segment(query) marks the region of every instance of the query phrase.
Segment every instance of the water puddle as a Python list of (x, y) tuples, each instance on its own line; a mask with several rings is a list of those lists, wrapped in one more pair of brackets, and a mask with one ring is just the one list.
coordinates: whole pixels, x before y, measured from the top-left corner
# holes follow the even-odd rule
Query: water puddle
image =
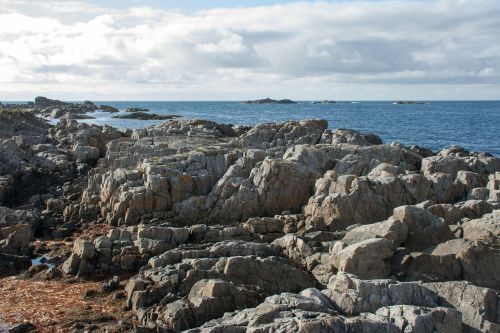
[(44, 264), (47, 265), (49, 269), (55, 267), (56, 265), (52, 263), (50, 263), (51, 257), (47, 255), (43, 255), (35, 258), (31, 258), (32, 266), (36, 266)]

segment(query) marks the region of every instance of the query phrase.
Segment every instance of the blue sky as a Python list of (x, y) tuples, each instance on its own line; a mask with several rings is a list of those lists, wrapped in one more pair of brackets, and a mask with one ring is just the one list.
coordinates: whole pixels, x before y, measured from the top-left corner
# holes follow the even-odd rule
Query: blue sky
[(48, 0), (36, 2), (25, 0), (0, 0), (0, 100), (26, 100), (38, 95), (46, 95), (53, 98), (76, 100), (236, 100), (266, 97), (299, 99), (381, 100), (418, 99), (426, 100), (475, 99), (500, 99), (500, 0), (449, 0), (307, 1), (303, 2), (258, 0), (244, 2), (216, 1), (169, 1), (147, 0), (110, 1)]

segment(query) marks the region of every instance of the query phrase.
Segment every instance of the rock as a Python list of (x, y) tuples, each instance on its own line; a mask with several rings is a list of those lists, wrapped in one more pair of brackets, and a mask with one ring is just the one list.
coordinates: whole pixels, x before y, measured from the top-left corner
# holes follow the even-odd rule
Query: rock
[(63, 102), (58, 100), (49, 99), (45, 97), (41, 96), (37, 96), (34, 101), (36, 110), (37, 109), (40, 110), (50, 107), (57, 106), (62, 106), (66, 104), (66, 103)]
[(500, 160), (491, 156), (481, 156), (467, 155), (464, 150), (460, 153), (456, 154), (446, 152), (442, 152), (435, 156), (429, 157), (422, 160), (422, 167), (421, 169), (424, 175), (427, 175), (439, 172), (449, 174), (456, 178), (459, 171), (469, 171), (480, 175), (493, 174), (500, 169)]
[(481, 187), (479, 188), (474, 188), (469, 191), (467, 199), (472, 200), (488, 200), (490, 192), (487, 188)]
[(488, 213), (492, 213), (492, 206), (489, 202), (482, 200), (468, 200), (463, 202), (459, 202), (455, 204), (463, 213), (465, 218), (471, 219), (475, 219), (480, 217)]
[(392, 218), (400, 221), (408, 227), (408, 236), (403, 246), (413, 251), (418, 251), (454, 238), (453, 234), (447, 225), (440, 219), (430, 213), (426, 210), (415, 206), (404, 206), (394, 209)]
[(44, 264), (40, 264), (38, 265), (32, 266), (26, 271), (26, 275), (30, 278), (48, 269), (48, 266)]
[(431, 291), (415, 283), (409, 282), (399, 282), (387, 279), (381, 280), (360, 280), (356, 276), (340, 272), (331, 278), (327, 289), (322, 291), (342, 313), (352, 316), (365, 312), (375, 313), (380, 308), (395, 305), (405, 305), (409, 304), (417, 306), (434, 307), (437, 305), (437, 296)]
[(493, 333), (498, 327), (498, 294), (493, 290), (475, 286), (465, 281), (452, 281), (448, 282), (426, 283), (422, 286), (438, 295), (438, 303), (442, 306), (451, 307), (462, 313), (462, 320), (464, 324), (464, 332), (487, 332), (490, 328)]
[(92, 259), (94, 256), (94, 244), (90, 241), (80, 238), (79, 238), (75, 240), (73, 249), (75, 256), (76, 254), (79, 258), (86, 259)]
[[(421, 147), (382, 143), (377, 135), (345, 129), (329, 129), (325, 120), (306, 120), (243, 126), (226, 125), (204, 120), (173, 120), (141, 129), (124, 131), (74, 121), (95, 110), (117, 111), (88, 102), (78, 104), (40, 99), (34, 104), (19, 105), (0, 112), (0, 201), (16, 209), (0, 207), (0, 274), (13, 274), (32, 265), (30, 243), (34, 237), (63, 239), (81, 230), (85, 238), (75, 239), (73, 251), (58, 270), (37, 266), (27, 273), (43, 279), (58, 279), (62, 273), (84, 278), (107, 277), (101, 288), (106, 293), (120, 288), (120, 277), (131, 276), (125, 291), (115, 293), (108, 298), (126, 297), (139, 332), (163, 331), (296, 332), (451, 332), (460, 330), (462, 316), (465, 331), (498, 331), (499, 250), (498, 227), (500, 188), (500, 159), (485, 153), (470, 153), (457, 146), (436, 153)], [(49, 125), (29, 112), (60, 117), (58, 125)], [(101, 235), (102, 224), (113, 226), (106, 236)], [(37, 242), (34, 253), (47, 253)], [(141, 110), (129, 114), (141, 118)]]
[(368, 177), (357, 177), (353, 175), (344, 175), (340, 176), (335, 173), (327, 172), (324, 177), (316, 181), (316, 194), (310, 198), (304, 210), (308, 217), (308, 223), (319, 228), (328, 228), (332, 230), (341, 230), (352, 224), (369, 224), (387, 219), (391, 214), (393, 208), (410, 203), (414, 204), (423, 201), (430, 189), (430, 185), (427, 179), (419, 175), (409, 175), (393, 177), (372, 178)]
[(281, 219), (263, 217), (265, 218), (249, 218), (245, 224), (245, 228), (247, 228), (250, 232), (257, 233), (265, 234), (272, 233), (283, 233), (284, 224)]
[(459, 262), (452, 253), (443, 255), (428, 253), (413, 252), (403, 258), (404, 274), (406, 281), (424, 281), (428, 282), (437, 281), (441, 281), (458, 280), (462, 278), (462, 269)]
[(29, 255), (29, 244), (31, 237), (31, 230), (30, 225), (26, 224), (18, 224), (8, 227), (4, 227), (0, 229), (0, 251), (4, 253), (8, 253), (16, 255)]
[(456, 181), (463, 184), (467, 192), (475, 188), (481, 187), (485, 187), (487, 183), (487, 177), (478, 173), (468, 171), (464, 171), (462, 170), (457, 172)]
[(51, 117), (56, 118), (71, 120), (73, 119), (76, 120), (91, 119), (95, 119), (97, 118), (88, 115), (80, 114), (76, 114), (68, 113), (58, 112), (55, 114), (54, 115), (54, 110), (51, 114)]
[(303, 240), (293, 235), (286, 235), (273, 241), (272, 244), (278, 246), (283, 249), (283, 251), (291, 260), (299, 263), (305, 266), (306, 262), (306, 258), (314, 253), (313, 249)]
[(481, 218), (476, 219), (465, 222), (462, 226), (463, 230), (463, 238), (468, 240), (481, 241), (492, 247), (500, 248), (500, 210), (496, 210), (492, 213), (483, 215)]
[(425, 104), (425, 102), (415, 101), (397, 101), (392, 104), (395, 104), (401, 105), (408, 104)]
[(62, 268), (63, 273), (67, 275), (75, 275), (77, 274), (80, 263), (80, 258), (74, 253), (72, 253), (67, 260), (63, 263)]
[(310, 103), (312, 104), (334, 104), (337, 102), (330, 100), (323, 100), (321, 101), (314, 101)]
[(120, 111), (116, 108), (108, 105), (101, 105), (100, 104), (99, 109), (104, 112), (115, 113)]
[[(321, 328), (344, 327), (342, 319), (334, 314), (334, 310), (319, 303), (315, 299), (299, 295), (287, 293), (280, 294), (269, 297), (255, 308), (247, 309), (238, 312), (226, 314), (224, 317), (209, 322), (197, 329), (192, 331), (198, 332), (243, 330), (248, 331), (264, 331), (282, 332), (286, 331), (309, 332), (319, 332)], [(347, 332), (347, 328), (346, 331), (342, 330), (337, 332)]]
[(216, 279), (210, 280), (200, 280), (192, 287), (187, 300), (184, 300), (172, 303), (162, 315), (167, 326), (165, 327), (176, 330), (181, 330), (201, 325), (208, 320), (222, 316), (226, 312), (252, 307), (258, 304), (259, 296), (256, 292), (240, 287), (235, 286), (222, 280)]
[(461, 219), (465, 217), (463, 211), (458, 207), (454, 205), (450, 204), (436, 204), (425, 208), (434, 215), (438, 216), (444, 220), (446, 224), (450, 225), (458, 223)]
[(104, 236), (100, 236), (94, 240), (94, 248), (98, 250), (102, 249), (111, 248), (113, 244), (109, 237)]
[(245, 101), (242, 103), (249, 104), (297, 104), (297, 103), (289, 99), (275, 100), (268, 98), (264, 98), (266, 99), (255, 100), (251, 100)]
[(462, 271), (462, 279), (473, 282), (474, 284), (495, 289), (500, 289), (500, 277), (496, 273), (500, 264), (500, 250), (498, 249), (489, 247), (481, 241), (469, 241), (462, 239), (455, 239), (438, 245), (428, 250), (430, 254), (437, 256), (442, 256), (453, 255), (460, 264)]
[[(138, 111), (134, 111), (133, 113), (122, 115), (118, 115), (112, 116), (112, 118), (123, 119), (128, 119), (147, 120), (168, 120), (180, 117), (181, 116), (175, 115), (161, 115), (142, 112)], [(125, 111), (128, 112), (133, 112), (131, 111)]]
[(242, 330), (251, 332), (256, 331), (262, 331), (283, 332), (287, 331), (300, 332), (320, 332), (333, 330), (340, 333), (355, 332), (403, 332), (407, 328), (414, 332), (456, 332), (461, 331), (461, 314), (456, 310), (444, 307), (431, 307), (400, 305), (382, 307), (375, 313), (363, 313), (357, 316), (348, 318), (338, 315), (328, 303), (324, 304), (322, 300), (316, 297), (309, 297), (303, 294), (299, 295), (286, 293), (269, 297), (255, 308), (227, 314), (221, 318), (213, 320), (189, 332), (207, 332), (220, 331), (229, 332)]
[(407, 240), (408, 230), (408, 225), (396, 219), (389, 219), (389, 220), (349, 229), (342, 239), (343, 242), (350, 243), (355, 243), (373, 238), (384, 238), (393, 241), (394, 245), (398, 246)]
[(43, 97), (36, 97), (34, 105), (36, 111), (40, 112), (43, 116), (53, 116), (56, 118), (67, 117), (71, 118), (89, 112), (95, 111), (98, 107), (93, 103), (89, 101), (85, 101), (81, 104), (64, 102), (58, 100), (54, 100)]
[(305, 120), (301, 121), (290, 121), (279, 124), (267, 123), (259, 124), (253, 127), (235, 140), (243, 147), (266, 148), (283, 146), (288, 147), (293, 145), (291, 144), (316, 144), (320, 139), (329, 124), (324, 120)]
[(108, 293), (119, 289), (120, 285), (119, 284), (119, 280), (118, 276), (114, 276), (112, 279), (106, 282), (105, 282), (101, 285), (101, 289), (103, 292)]
[(268, 293), (277, 293), (283, 291), (297, 292), (307, 287), (314, 286), (317, 284), (310, 275), (283, 262), (272, 260), (257, 260), (246, 257), (232, 257), (226, 261), (224, 269), (224, 274), (227, 279), (235, 283), (246, 284), (255, 283)]
[(392, 241), (381, 238), (373, 238), (348, 246), (342, 250), (332, 254), (332, 264), (338, 271), (350, 273), (365, 279), (376, 278), (385, 278), (390, 272), (390, 265), (389, 261), (395, 250), (395, 246)]
[(438, 332), (444, 333), (449, 332), (462, 332), (462, 317), (461, 313), (453, 309), (443, 307), (429, 308), (407, 305), (396, 305), (387, 307), (380, 308), (376, 311), (376, 315), (390, 319), (399, 329), (402, 332), (427, 332), (431, 333)]
[[(299, 211), (301, 206), (306, 203), (313, 190), (314, 182), (319, 175), (314, 171), (297, 163), (291, 162), (284, 160), (264, 160), (259, 166), (253, 169), (248, 180), (243, 182), (235, 189), (227, 190), (221, 189), (222, 194), (227, 191), (229, 195), (222, 195), (212, 206), (212, 211), (208, 220), (225, 221), (231, 221), (246, 220), (251, 217), (258, 216), (268, 216), (278, 214), (284, 211), (289, 210), (295, 212)], [(223, 187), (232, 186), (224, 183)]]
[(42, 279), (45, 280), (55, 280), (59, 279), (63, 277), (63, 272), (57, 268), (55, 267), (51, 267), (45, 271), (41, 276)]
[[(385, 145), (372, 145), (378, 143), (377, 139), (373, 138), (368, 134), (363, 134), (355, 131), (341, 130), (337, 130), (332, 133), (332, 138), (324, 138), (325, 130), (323, 133), (319, 143), (325, 142), (329, 144), (313, 145), (314, 143), (302, 142), (288, 148), (284, 155), (284, 158), (306, 165), (311, 168), (325, 172), (329, 170), (333, 170), (337, 176), (344, 175), (367, 176), (370, 172), (381, 164), (386, 164), (381, 167), (387, 172), (402, 172), (403, 170), (416, 171), (420, 165), (421, 157), (401, 148), (398, 148)], [(334, 142), (336, 138), (345, 142), (347, 144), (337, 144)], [(395, 166), (395, 169), (388, 166), (389, 165)], [(374, 178), (377, 172), (371, 177)], [(332, 143), (328, 142), (333, 139)]]
[[(191, 296), (204, 294), (207, 287), (214, 292), (214, 288), (221, 288), (227, 292), (231, 291), (232, 295), (241, 295), (241, 302), (247, 302), (260, 301), (264, 296), (285, 291), (298, 292), (309, 287), (315, 287), (317, 283), (310, 273), (296, 267), (289, 261), (280, 255), (279, 248), (265, 244), (229, 241), (217, 243), (211, 246), (198, 246), (191, 249), (173, 249), (149, 260), (150, 269), (143, 270), (140, 274), (141, 278), (139, 282), (127, 285), (129, 306), (137, 310), (145, 308), (149, 310), (140, 310), (142, 324), (150, 325), (149, 317), (158, 315), (164, 318), (163, 322), (169, 327), (186, 316), (190, 318), (204, 318), (202, 313), (212, 313), (205, 310), (198, 316), (199, 306), (204, 309), (208, 306), (216, 308), (218, 303), (211, 305), (215, 300), (199, 300), (195, 302)], [(189, 294), (188, 302), (182, 301), (166, 307), (152, 308), (148, 307), (165, 297), (180, 298)], [(203, 323), (196, 321), (189, 321), (189, 327)], [(197, 285), (200, 280), (215, 280), (222, 282), (204, 282)], [(231, 308), (237, 305), (230, 301)], [(168, 316), (161, 315), (165, 310)]]
[(81, 146), (79, 145), (74, 148), (74, 152), (73, 152), (76, 159), (81, 162), (89, 162), (96, 161), (100, 156), (99, 151), (97, 148), (88, 146)]
[(8, 329), (8, 333), (22, 333), (31, 332), (37, 329), (36, 328), (33, 324), (32, 324), (28, 322), (23, 322), (25, 323), (18, 324)]
[(151, 110), (144, 108), (131, 107), (133, 108), (127, 108), (126, 107), (125, 112), (133, 113), (138, 112), (147, 112)]

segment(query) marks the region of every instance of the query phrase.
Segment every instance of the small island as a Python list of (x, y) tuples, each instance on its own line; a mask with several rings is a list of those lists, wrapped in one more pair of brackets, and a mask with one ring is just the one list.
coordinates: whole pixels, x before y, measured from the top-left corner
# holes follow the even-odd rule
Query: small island
[(148, 112), (151, 110), (144, 108), (132, 107), (131, 108), (127, 108), (126, 107), (125, 112), (133, 113), (134, 112)]
[(276, 100), (268, 98), (264, 98), (266, 99), (252, 100), (245, 101), (242, 103), (247, 104), (296, 104), (298, 103), (294, 101), (289, 99)]
[(310, 104), (335, 104), (336, 102), (337, 101), (327, 100), (323, 100), (321, 101), (314, 101)]
[(400, 105), (405, 104), (425, 104), (425, 102), (417, 101), (396, 101), (392, 104)]
[(100, 105), (99, 107), (99, 111), (100, 110), (103, 112), (116, 113), (120, 111), (116, 108), (108, 105)]

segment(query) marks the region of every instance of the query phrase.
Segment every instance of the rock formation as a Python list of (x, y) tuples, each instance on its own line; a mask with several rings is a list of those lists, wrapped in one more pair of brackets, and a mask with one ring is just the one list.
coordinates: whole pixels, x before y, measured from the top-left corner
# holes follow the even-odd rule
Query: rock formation
[[(224, 125), (202, 120), (175, 120), (138, 130), (123, 132), (107, 126), (88, 125), (65, 119), (52, 127), (30, 113), (12, 108), (0, 114), (0, 220), (0, 272), (12, 275), (31, 266), (34, 238), (58, 239), (84, 231), (73, 240), (70, 254), (63, 256), (59, 267), (66, 278), (120, 277), (105, 285), (104, 290), (115, 290), (120, 279), (127, 281), (123, 303), (135, 315), (128, 328), (143, 332), (411, 332), (498, 332), (500, 328), (500, 159), (485, 153), (469, 153), (459, 147), (452, 147), (435, 154), (424, 148), (384, 144), (377, 135), (344, 129), (330, 130), (326, 121), (310, 120), (260, 124), (252, 127)], [(37, 98), (34, 109), (59, 108), (62, 102)], [(107, 231), (96, 234), (84, 232), (99, 226)], [(46, 272), (45, 278), (60, 276)]]
[(123, 115), (116, 115), (111, 118), (124, 119), (128, 119), (147, 120), (167, 120), (180, 117), (181, 116), (171, 115), (161, 115), (148, 113), (140, 111), (134, 111), (126, 110), (126, 112), (131, 112), (131, 113)]
[(289, 99), (276, 100), (268, 98), (264, 98), (266, 99), (251, 100), (245, 101), (242, 103), (249, 104), (296, 104), (296, 102)]

